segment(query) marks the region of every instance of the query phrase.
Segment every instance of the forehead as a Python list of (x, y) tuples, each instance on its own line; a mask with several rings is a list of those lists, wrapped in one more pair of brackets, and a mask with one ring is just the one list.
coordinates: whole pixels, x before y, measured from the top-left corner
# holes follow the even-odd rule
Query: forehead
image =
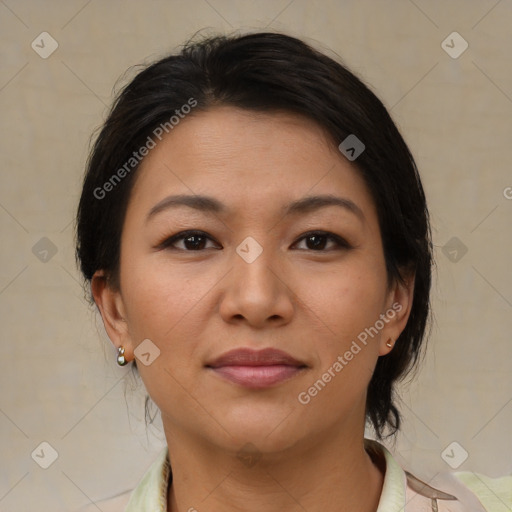
[(140, 167), (132, 196), (138, 204), (142, 203), (153, 206), (170, 194), (193, 194), (214, 196), (227, 205), (226, 211), (231, 214), (251, 207), (279, 208), (283, 204), (307, 195), (335, 194), (347, 197), (359, 204), (361, 209), (373, 210), (373, 201), (359, 172), (329, 141), (323, 129), (316, 123), (302, 116), (284, 112), (260, 113), (229, 107), (217, 107), (207, 111), (197, 112), (180, 121), (146, 156)]

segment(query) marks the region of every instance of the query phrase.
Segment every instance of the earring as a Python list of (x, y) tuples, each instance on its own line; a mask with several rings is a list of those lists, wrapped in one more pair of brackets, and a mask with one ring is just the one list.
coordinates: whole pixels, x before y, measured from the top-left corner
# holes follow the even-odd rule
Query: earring
[(117, 363), (119, 366), (123, 366), (127, 364), (128, 362), (125, 358), (124, 354), (125, 350), (124, 347), (120, 346), (122, 347), (118, 347), (117, 359)]
[(387, 341), (386, 345), (388, 348), (392, 348), (393, 347), (393, 343), (391, 338)]

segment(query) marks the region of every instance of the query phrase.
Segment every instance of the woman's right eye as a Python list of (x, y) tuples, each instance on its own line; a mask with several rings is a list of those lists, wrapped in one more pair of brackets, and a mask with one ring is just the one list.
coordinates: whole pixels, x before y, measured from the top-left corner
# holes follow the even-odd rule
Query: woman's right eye
[[(195, 251), (200, 251), (210, 247), (205, 247), (205, 245), (208, 240), (213, 241), (213, 239), (205, 233), (200, 231), (184, 231), (170, 237), (165, 240), (157, 246), (157, 249), (179, 250), (188, 252)], [(182, 247), (176, 247), (177, 243), (182, 241)]]

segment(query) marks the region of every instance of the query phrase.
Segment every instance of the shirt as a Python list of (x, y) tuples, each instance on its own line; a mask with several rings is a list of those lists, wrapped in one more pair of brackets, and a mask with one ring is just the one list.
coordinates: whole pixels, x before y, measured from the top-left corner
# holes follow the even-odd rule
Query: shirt
[[(402, 468), (385, 446), (376, 441), (364, 438), (365, 448), (372, 457), (381, 457), (385, 463), (385, 471), (383, 485), (378, 507), (376, 512), (512, 512), (512, 475), (496, 478), (492, 478), (468, 471), (440, 473), (427, 484)], [(168, 485), (172, 478), (168, 447), (165, 447), (144, 475), (134, 490), (111, 499), (96, 503), (103, 512), (167, 512), (167, 493)], [(81, 510), (81, 512), (98, 511), (94, 505)]]

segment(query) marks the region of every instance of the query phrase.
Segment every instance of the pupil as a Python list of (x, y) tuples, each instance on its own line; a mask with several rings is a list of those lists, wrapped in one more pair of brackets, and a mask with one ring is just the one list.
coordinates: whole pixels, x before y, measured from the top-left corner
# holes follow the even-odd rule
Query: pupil
[[(204, 238), (198, 235), (191, 235), (185, 239), (185, 244), (188, 249), (197, 249), (201, 248), (204, 242)], [(199, 242), (196, 241), (196, 243), (190, 241), (194, 239), (199, 239)]]
[[(324, 248), (325, 246), (325, 237), (321, 235), (310, 235), (312, 236), (308, 237), (309, 241), (316, 239), (317, 240), (316, 244), (314, 241), (313, 244), (312, 244), (314, 248)], [(320, 243), (319, 241), (320, 239)]]

